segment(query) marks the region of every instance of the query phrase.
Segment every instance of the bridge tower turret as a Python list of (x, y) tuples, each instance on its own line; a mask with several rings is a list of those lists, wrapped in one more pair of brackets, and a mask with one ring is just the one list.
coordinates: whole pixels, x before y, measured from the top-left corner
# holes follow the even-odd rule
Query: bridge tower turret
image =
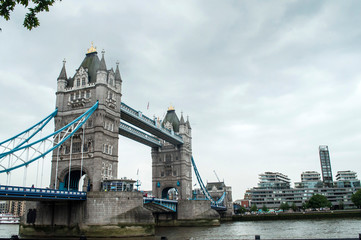
[(84, 179), (83, 190), (92, 190), (96, 191), (100, 190), (101, 182), (106, 179), (113, 179), (117, 177), (118, 159), (118, 126), (120, 121), (121, 81), (118, 64), (115, 73), (113, 69), (107, 70), (104, 57), (104, 51), (102, 51), (102, 59), (99, 60), (96, 49), (92, 45), (86, 54), (83, 61), (72, 78), (67, 78), (65, 67), (65, 61), (57, 81), (56, 106), (59, 112), (55, 118), (55, 131), (69, 123), (88, 109), (99, 100), (99, 105), (97, 109), (82, 128), (70, 138), (57, 150), (53, 151), (51, 175), (51, 188), (70, 189), (77, 189), (80, 178), (86, 174)]
[(169, 107), (166, 116), (162, 122), (162, 126), (170, 130), (171, 134), (177, 134), (181, 136), (185, 144), (175, 146), (167, 142), (163, 142), (163, 146), (159, 148), (152, 148), (152, 191), (154, 196), (158, 198), (183, 199), (187, 199), (191, 197), (192, 187), (192, 169), (191, 158), (192, 154), (191, 133), (191, 129), (189, 121), (185, 122), (182, 113), (180, 121), (178, 118), (173, 107)]

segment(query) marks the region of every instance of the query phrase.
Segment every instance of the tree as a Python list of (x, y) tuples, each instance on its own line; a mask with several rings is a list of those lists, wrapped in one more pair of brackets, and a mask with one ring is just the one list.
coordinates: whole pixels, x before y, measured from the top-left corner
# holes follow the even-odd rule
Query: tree
[(298, 209), (298, 208), (294, 202), (291, 207), (291, 208), (293, 211), (297, 211)]
[[(10, 14), (14, 9), (16, 5), (21, 5), (28, 9), (28, 13), (26, 13), (24, 21), (23, 26), (30, 30), (39, 26), (40, 24), (38, 17), (37, 19), (37, 14), (44, 11), (48, 12), (49, 11), (49, 7), (53, 5), (54, 4), (56, 0), (2, 0), (0, 6), (0, 16), (4, 17), (6, 21), (10, 20)], [(29, 7), (29, 2), (30, 4), (33, 7)]]
[(258, 209), (256, 205), (254, 205), (256, 204), (252, 205), (251, 210), (250, 208), (251, 212), (256, 212)]
[(287, 202), (283, 202), (283, 204), (282, 202), (279, 208), (283, 210), (282, 211), (288, 210), (290, 207), (288, 203)]
[(341, 199), (338, 203), (339, 203), (338, 207), (340, 210), (344, 209), (344, 203)]
[(325, 196), (317, 194), (314, 194), (309, 200), (307, 204), (309, 208), (317, 208), (330, 207), (332, 206), (331, 202), (329, 202)]
[(263, 205), (262, 210), (264, 212), (268, 212), (268, 209), (266, 205)]
[(246, 212), (246, 208), (242, 206), (240, 206), (239, 210), (238, 208), (238, 213), (242, 214)]
[(361, 189), (358, 190), (358, 191), (351, 196), (351, 199), (354, 204), (357, 208), (361, 208)]
[(302, 203), (302, 208), (303, 210), (307, 209), (307, 204), (306, 203)]

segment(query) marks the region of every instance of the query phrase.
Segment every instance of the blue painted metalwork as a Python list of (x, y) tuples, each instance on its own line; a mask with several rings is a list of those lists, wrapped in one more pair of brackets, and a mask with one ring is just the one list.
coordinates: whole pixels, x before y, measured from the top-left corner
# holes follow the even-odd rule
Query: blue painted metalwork
[(149, 203), (153, 203), (164, 207), (174, 212), (175, 212), (177, 211), (177, 207), (178, 201), (174, 200), (163, 199), (147, 197), (145, 197), (144, 196), (143, 201), (144, 204)]
[(0, 170), (0, 173), (9, 172), (16, 169), (27, 165), (43, 157), (58, 147), (62, 144), (74, 134), (88, 119), (98, 107), (98, 101), (94, 105), (83, 114), (65, 126), (49, 135), (31, 143), (18, 147), (6, 152), (1, 155), (2, 158), (6, 156), (25, 149), (30, 148), (37, 144), (47, 140), (50, 138), (55, 139), (62, 134), (64, 134), (60, 141), (56, 142), (51, 148), (37, 156), (21, 164), (12, 167), (6, 168), (0, 164), (0, 166), (4, 168), (3, 170)]
[[(137, 141), (141, 142), (149, 146), (154, 147), (161, 147), (162, 145), (160, 140), (145, 133), (126, 124), (122, 122), (120, 122), (119, 128), (119, 132), (121, 135), (125, 135), (130, 138)], [(123, 131), (127, 132), (125, 133), (127, 134), (122, 134)]]
[(86, 200), (87, 196), (86, 192), (74, 191), (58, 190), (54, 189), (34, 188), (26, 187), (12, 186), (0, 185), (0, 199), (15, 200), (41, 200), (39, 199), (47, 200), (73, 200), (82, 201)]
[[(15, 149), (20, 147), (24, 144), (28, 142), (40, 131), (47, 125), (47, 123), (55, 117), (58, 111), (57, 108), (55, 111), (46, 117), (42, 120), (37, 123), (24, 131), (2, 142), (0, 142), (0, 146), (1, 146), (5, 149), (11, 149), (8, 146), (2, 146), (6, 143), (8, 143), (18, 138), (20, 138), (21, 141), (22, 139), (22, 142), (18, 143), (16, 146), (11, 148), (12, 149)], [(24, 138), (20, 136), (24, 135), (32, 130), (36, 130), (29, 136), (30, 137)], [(2, 158), (6, 156), (6, 153), (0, 153), (0, 158)]]
[(220, 199), (216, 200), (218, 201), (213, 200), (202, 180), (197, 168), (195, 164), (195, 162), (193, 157), (192, 155), (191, 160), (195, 174), (197, 178), (197, 179), (202, 191), (206, 198), (207, 199), (211, 201), (211, 206), (217, 207), (222, 205), (223, 202), (226, 195), (226, 192), (224, 192)]
[(216, 205), (211, 205), (211, 208), (218, 211), (226, 211), (227, 209), (227, 207), (226, 206)]
[[(132, 123), (134, 125), (143, 129), (150, 132), (158, 137), (170, 142), (174, 144), (184, 144), (183, 140), (181, 136), (165, 128), (159, 124), (158, 125), (155, 121), (144, 115), (139, 111), (137, 111), (129, 106), (122, 102), (120, 107), (121, 113), (121, 119), (128, 122)], [(129, 117), (138, 121), (137, 123), (133, 122), (131, 122), (129, 118), (127, 118), (127, 116), (131, 116)], [(142, 126), (135, 125), (141, 122)]]

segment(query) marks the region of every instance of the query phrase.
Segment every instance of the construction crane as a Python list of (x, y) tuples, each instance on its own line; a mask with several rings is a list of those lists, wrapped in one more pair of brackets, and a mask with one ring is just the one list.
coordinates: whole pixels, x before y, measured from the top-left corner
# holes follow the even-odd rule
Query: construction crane
[(218, 180), (218, 182), (221, 182), (217, 174), (216, 173), (215, 169), (214, 171), (213, 171), (215, 175)]

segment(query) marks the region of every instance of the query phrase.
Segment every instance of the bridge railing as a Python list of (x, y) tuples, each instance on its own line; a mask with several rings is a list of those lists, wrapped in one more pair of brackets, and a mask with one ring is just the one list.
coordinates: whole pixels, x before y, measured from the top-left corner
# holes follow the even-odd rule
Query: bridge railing
[(87, 193), (86, 192), (74, 191), (60, 190), (54, 189), (38, 188), (26, 187), (16, 186), (12, 186), (0, 185), (0, 197), (6, 197), (12, 198), (10, 197), (33, 198), (58, 199), (84, 200), (86, 200)]
[(161, 126), (157, 126), (156, 121), (151, 119), (148, 117), (142, 114), (141, 112), (137, 111), (126, 104), (122, 102), (121, 105), (121, 110), (125, 111), (136, 117), (140, 119), (144, 122), (151, 126), (160, 130), (169, 136), (176, 138), (181, 141), (183, 142), (183, 140), (181, 136), (175, 133), (168, 129)]

